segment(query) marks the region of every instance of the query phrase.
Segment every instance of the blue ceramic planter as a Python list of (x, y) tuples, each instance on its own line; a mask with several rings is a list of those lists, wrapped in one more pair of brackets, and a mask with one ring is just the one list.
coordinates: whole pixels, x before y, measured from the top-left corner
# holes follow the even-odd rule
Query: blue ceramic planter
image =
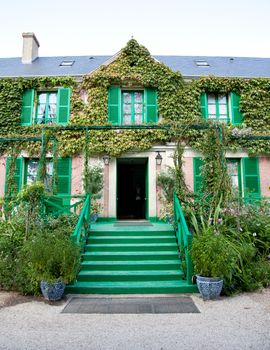
[(203, 299), (208, 300), (217, 299), (220, 295), (223, 285), (223, 280), (220, 278), (214, 278), (204, 277), (197, 275), (196, 278), (196, 282), (199, 290), (203, 298)]
[(53, 283), (49, 283), (45, 281), (41, 281), (40, 285), (41, 291), (43, 295), (46, 300), (54, 301), (59, 300), (61, 299), (64, 293), (65, 287), (65, 283), (61, 281), (60, 281)]

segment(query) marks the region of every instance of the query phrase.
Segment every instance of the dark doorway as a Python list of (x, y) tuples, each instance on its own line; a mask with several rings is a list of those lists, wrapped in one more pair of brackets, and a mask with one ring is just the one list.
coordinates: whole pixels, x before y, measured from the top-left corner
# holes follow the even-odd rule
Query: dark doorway
[(146, 219), (147, 199), (147, 169), (148, 159), (144, 158), (125, 158), (123, 159), (118, 159), (117, 164), (117, 219), (124, 220), (135, 220)]

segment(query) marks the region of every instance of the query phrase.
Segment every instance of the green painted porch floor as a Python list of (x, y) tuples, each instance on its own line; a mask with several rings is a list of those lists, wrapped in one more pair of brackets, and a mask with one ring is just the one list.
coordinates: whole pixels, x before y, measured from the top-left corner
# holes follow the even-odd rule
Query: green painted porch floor
[(188, 284), (181, 269), (181, 265), (178, 248), (174, 231), (171, 225), (164, 223), (158, 223), (140, 222), (140, 225), (135, 223), (123, 222), (119, 225), (114, 223), (106, 223), (102, 222), (91, 225), (91, 229), (82, 259), (81, 269), (77, 277), (77, 281), (72, 285), (67, 286), (66, 293), (78, 294), (129, 294), (180, 293), (197, 292), (197, 286)]

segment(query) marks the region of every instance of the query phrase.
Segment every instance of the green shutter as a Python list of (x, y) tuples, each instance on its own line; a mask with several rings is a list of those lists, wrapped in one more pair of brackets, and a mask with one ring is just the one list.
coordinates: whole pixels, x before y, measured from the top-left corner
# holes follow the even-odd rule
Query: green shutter
[(193, 157), (193, 165), (194, 183), (194, 192), (198, 194), (201, 192), (202, 183), (201, 168), (202, 164), (203, 166), (203, 159), (199, 157), (195, 157), (194, 159)]
[(259, 171), (258, 158), (244, 158), (242, 159), (243, 169), (244, 191), (244, 195), (245, 199), (260, 199), (260, 182)]
[(200, 96), (200, 106), (202, 115), (204, 119), (207, 119), (208, 117), (208, 108), (207, 95), (204, 91)]
[(108, 92), (108, 118), (111, 123), (116, 125), (120, 124), (120, 109), (121, 105), (120, 101), (121, 97), (121, 91), (119, 86), (110, 86)]
[(22, 127), (23, 126), (31, 125), (33, 120), (34, 99), (34, 89), (28, 89), (24, 91), (22, 101), (21, 123)]
[(71, 158), (59, 158), (57, 164), (58, 181), (57, 192), (58, 195), (70, 195), (71, 179)]
[(69, 88), (60, 88), (58, 89), (57, 98), (57, 124), (61, 124), (64, 125), (68, 123), (70, 114), (70, 99), (71, 89)]
[(243, 121), (243, 115), (240, 111), (240, 96), (237, 94), (233, 92), (231, 92), (230, 95), (231, 100), (231, 104), (232, 108), (231, 107), (232, 115), (232, 124), (234, 125), (238, 125), (242, 123)]
[[(23, 158), (17, 158), (16, 160), (14, 177), (15, 181), (16, 188), (15, 189), (15, 193), (17, 193), (21, 190), (23, 181), (22, 170), (23, 172)], [(9, 165), (11, 160), (11, 158), (7, 158), (6, 163), (6, 171), (5, 188), (5, 192), (7, 192), (7, 181), (9, 169)]]
[(146, 116), (146, 120), (144, 120), (148, 123), (155, 123), (158, 121), (158, 117), (157, 98), (157, 93), (156, 89), (152, 88), (146, 88), (144, 94), (145, 92), (145, 96)]

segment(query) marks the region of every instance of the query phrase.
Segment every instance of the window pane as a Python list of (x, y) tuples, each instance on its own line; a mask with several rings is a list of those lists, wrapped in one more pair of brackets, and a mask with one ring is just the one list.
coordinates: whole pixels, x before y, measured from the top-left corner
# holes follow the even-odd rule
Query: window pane
[(223, 115), (227, 115), (227, 106), (225, 105), (219, 105), (219, 113)]
[(53, 162), (51, 161), (47, 161), (46, 164), (46, 174), (44, 180), (44, 186), (46, 191), (51, 192), (52, 192), (52, 183), (53, 167)]
[(49, 96), (49, 104), (56, 104), (57, 100), (57, 94), (55, 93), (50, 93)]
[(214, 105), (208, 105), (208, 113), (214, 115), (216, 114), (216, 106)]
[(143, 105), (141, 104), (135, 104), (135, 105), (134, 109), (136, 114), (142, 113), (143, 107)]
[(135, 91), (134, 96), (135, 103), (140, 102), (142, 102), (143, 98), (143, 93), (141, 92), (136, 92)]
[(213, 94), (208, 94), (208, 104), (215, 104), (215, 95)]
[(228, 162), (227, 164), (228, 174), (233, 175), (238, 175), (238, 163), (236, 162)]
[(131, 115), (129, 114), (124, 114), (123, 123), (125, 125), (130, 125), (131, 123)]
[(42, 93), (38, 95), (38, 103), (42, 103), (46, 104), (47, 94), (46, 93)]
[(28, 185), (33, 184), (37, 180), (38, 162), (36, 161), (29, 161), (27, 165), (27, 183)]
[(142, 122), (142, 115), (140, 114), (135, 114), (134, 123), (137, 124), (142, 124), (143, 120)]
[(124, 113), (127, 114), (131, 114), (131, 104), (124, 104)]
[(44, 123), (45, 121), (46, 105), (44, 104), (40, 104), (38, 105), (37, 118), (37, 123)]
[(131, 94), (129, 93), (125, 93), (127, 92), (123, 93), (123, 97), (124, 103), (131, 103)]
[(238, 189), (239, 187), (238, 176), (233, 175), (232, 177), (231, 175), (232, 186), (234, 189)]
[(226, 95), (218, 95), (218, 103), (221, 104), (225, 104), (226, 106)]

